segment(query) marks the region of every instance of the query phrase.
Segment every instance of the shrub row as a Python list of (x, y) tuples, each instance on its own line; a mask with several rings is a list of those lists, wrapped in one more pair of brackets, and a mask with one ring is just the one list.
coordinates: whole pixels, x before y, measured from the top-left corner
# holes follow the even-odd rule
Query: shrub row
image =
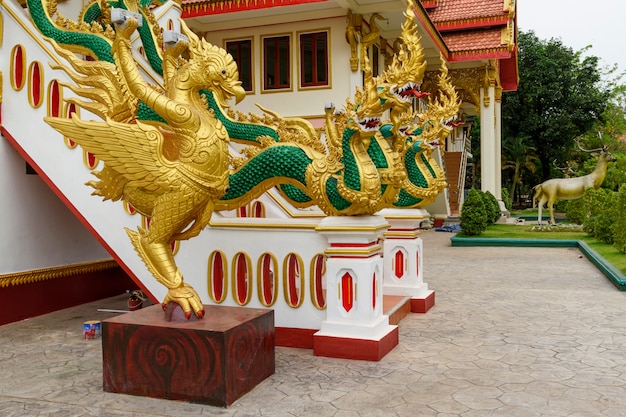
[(597, 190), (591, 187), (587, 189), (582, 197), (578, 199), (568, 201), (565, 207), (565, 211), (569, 220), (583, 226), (583, 230), (589, 235), (604, 243), (613, 244), (619, 252), (626, 253), (626, 184), (622, 185), (617, 193), (607, 189), (599, 188)]
[(463, 204), (460, 219), (460, 224), (462, 231), (465, 235), (473, 236), (481, 234), (485, 230), (487, 226), (496, 222), (501, 216), (501, 211), (497, 199), (489, 191), (485, 192), (475, 189), (470, 189)]

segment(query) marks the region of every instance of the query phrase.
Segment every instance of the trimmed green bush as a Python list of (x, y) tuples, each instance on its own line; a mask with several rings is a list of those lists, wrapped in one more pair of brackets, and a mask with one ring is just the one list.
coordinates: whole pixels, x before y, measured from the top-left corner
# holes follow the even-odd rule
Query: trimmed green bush
[(618, 215), (617, 208), (617, 194), (609, 189), (601, 189), (604, 195), (601, 209), (595, 220), (594, 232), (597, 239), (602, 242), (612, 244), (614, 239), (613, 234), (615, 225), (615, 221)]
[(616, 213), (615, 223), (613, 229), (613, 246), (621, 253), (626, 253), (626, 184), (623, 184), (620, 188), (616, 200), (615, 208), (617, 215)]
[(493, 224), (499, 220), (502, 214), (497, 200), (493, 194), (488, 191), (484, 192), (481, 192), (485, 206), (486, 211), (489, 224)]
[(606, 196), (603, 189), (595, 189), (590, 187), (585, 190), (582, 199), (584, 200), (585, 208), (585, 217), (583, 223), (583, 229), (589, 236), (596, 237), (596, 230), (598, 223), (598, 217), (602, 212)]
[(501, 193), (502, 200), (504, 204), (506, 209), (510, 212), (512, 208), (511, 195), (510, 197), (509, 190), (506, 188), (502, 188)]
[(555, 213), (564, 213), (566, 209), (566, 206), (569, 200), (558, 200), (554, 203), (553, 208)]
[(586, 216), (585, 209), (585, 202), (583, 198), (579, 198), (572, 200), (567, 200), (567, 203), (565, 207), (565, 211), (567, 218), (569, 221), (577, 224), (582, 225)]
[(474, 189), (470, 189), (464, 202), (462, 207), (460, 219), (460, 225), (462, 230), (465, 235), (472, 236), (478, 235), (484, 231), (488, 224), (487, 212), (485, 208), (481, 191)]

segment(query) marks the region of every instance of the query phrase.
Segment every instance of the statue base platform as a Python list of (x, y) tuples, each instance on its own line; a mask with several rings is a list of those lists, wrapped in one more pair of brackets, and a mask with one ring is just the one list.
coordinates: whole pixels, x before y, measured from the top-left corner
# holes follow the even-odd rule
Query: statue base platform
[(275, 372), (274, 310), (204, 305), (206, 316), (201, 320), (174, 320), (172, 314), (166, 315), (159, 304), (103, 321), (102, 326), (103, 362), (103, 391), (166, 399), (186, 401), (227, 407)]
[(411, 313), (425, 313), (429, 311), (435, 304), (435, 292), (431, 290), (426, 296), (417, 298), (411, 298)]
[(374, 361), (379, 361), (399, 343), (399, 334), (397, 326), (390, 326), (390, 331), (383, 336), (377, 339), (354, 338), (328, 335), (325, 335), (319, 332), (314, 336), (314, 355), (317, 356), (347, 359)]

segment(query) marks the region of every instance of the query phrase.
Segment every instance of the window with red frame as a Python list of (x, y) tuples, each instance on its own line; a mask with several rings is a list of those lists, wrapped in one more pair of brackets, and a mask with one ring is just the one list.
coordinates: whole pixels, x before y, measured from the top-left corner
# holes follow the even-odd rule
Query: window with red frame
[(329, 86), (328, 67), (328, 36), (327, 32), (317, 32), (311, 33), (300, 34), (300, 63), (301, 85), (303, 87)]
[(253, 92), (252, 79), (252, 40), (248, 39), (246, 40), (226, 41), (226, 49), (228, 53), (232, 55), (238, 67), (239, 78), (242, 83), (242, 86), (246, 92)]
[(263, 39), (264, 72), (264, 83), (263, 87), (265, 90), (280, 89), (286, 89), (291, 87), (290, 72), (290, 36), (280, 36), (278, 37), (269, 37)]

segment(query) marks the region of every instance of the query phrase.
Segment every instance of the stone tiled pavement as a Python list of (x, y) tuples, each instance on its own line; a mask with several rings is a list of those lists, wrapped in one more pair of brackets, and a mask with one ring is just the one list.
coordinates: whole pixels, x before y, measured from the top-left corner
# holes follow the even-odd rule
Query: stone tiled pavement
[(314, 357), (308, 349), (276, 348), (276, 372), (228, 409), (102, 392), (101, 343), (82, 340), (82, 323), (86, 320), (107, 318), (107, 313), (98, 313), (97, 308), (122, 308), (126, 297), (121, 296), (0, 327), (0, 417), (45, 417), (104, 416), (108, 417), (187, 416), (359, 417), (498, 416), (512, 417), (557, 416), (583, 417), (598, 416), (626, 416), (626, 293), (619, 291), (575, 249), (507, 248), (450, 248), (448, 232), (424, 232), (426, 280), (436, 292), (436, 306), (426, 314), (410, 314), (400, 324), (400, 344), (378, 363)]

